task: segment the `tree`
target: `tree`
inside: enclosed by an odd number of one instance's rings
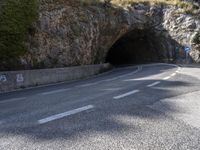
[[[37,17],[37,8],[38,10],[37,0],[3,0],[0,4],[0,57],[0,70],[16,69],[15,68],[19,63],[19,57],[25,53],[26,52],[25,41],[30,27]]]

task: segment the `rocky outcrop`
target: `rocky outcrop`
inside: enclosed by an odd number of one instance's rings
[[[197,45],[193,45],[192,48],[191,52],[190,53],[191,58],[195,61],[193,62],[200,63],[200,44],[195,44]]]
[[[61,1],[41,2],[40,15],[38,21],[36,25],[36,32],[30,38],[31,43],[29,45],[30,52],[28,55],[29,60],[23,60],[29,64],[39,63],[46,66],[53,67],[67,66],[78,65],[91,64],[103,62],[107,50],[113,44],[115,40],[127,31],[127,19],[122,17],[127,15],[117,10],[113,10],[109,8],[105,8],[103,5],[93,6],[84,6],[77,2],[73,1],[63,1],[59,0]]]
[[[59,67],[80,65],[89,64],[103,63],[109,50],[112,46],[119,38],[132,31],[137,29],[146,31],[149,30],[153,38],[157,38],[163,50],[163,55],[173,60],[178,60],[183,50],[182,51],[183,46],[193,47],[193,53],[190,54],[194,61],[200,62],[199,51],[200,51],[198,46],[192,46],[192,39],[198,31],[200,27],[199,20],[194,16],[183,12],[181,8],[177,9],[177,7],[160,5],[151,6],[142,4],[138,4],[127,6],[123,8],[114,7],[114,6],[103,3],[87,4],[83,4],[76,0],[40,0],[40,8],[39,17],[32,32],[30,33],[27,45],[29,50],[25,56],[21,57],[21,61],[25,66],[34,67]]]
[[[199,63],[200,62],[200,58],[198,55],[198,54],[200,51],[199,47],[197,46],[198,45],[193,43],[193,39],[200,29],[200,23],[198,19],[194,16],[184,13],[178,13],[176,12],[181,12],[181,9],[172,9],[172,8],[165,11],[164,20],[163,26],[169,34],[179,45],[181,46],[177,47],[177,55],[181,54],[181,51],[183,51],[184,47],[188,47],[191,49],[190,53],[191,59],[195,62]],[[180,57],[179,58],[178,56],[176,61],[178,62]]]

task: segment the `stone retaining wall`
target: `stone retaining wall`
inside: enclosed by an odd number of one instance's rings
[[[42,85],[51,84],[66,81],[75,80],[89,77],[90,76],[98,74],[111,68],[112,67],[108,64],[102,64],[98,65],[89,65],[73,67],[63,68],[48,69],[30,70],[16,71],[12,71],[0,72],[0,93],[5,92],[7,92],[22,88],[31,87]]]

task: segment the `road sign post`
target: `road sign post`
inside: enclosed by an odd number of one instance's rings
[[[190,57],[189,59],[189,53],[191,48],[187,46],[185,46],[184,49],[186,56],[186,62],[189,63],[190,63],[190,59],[189,61]]]

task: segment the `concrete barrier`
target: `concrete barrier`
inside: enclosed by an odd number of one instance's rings
[[[22,88],[32,87],[42,85],[57,83],[66,81],[75,80],[86,78],[100,73],[110,69],[112,67],[108,64],[101,64],[97,65],[89,65],[73,67],[62,68],[48,69],[29,70],[17,71],[10,71],[0,72],[0,93],[7,92]]]

